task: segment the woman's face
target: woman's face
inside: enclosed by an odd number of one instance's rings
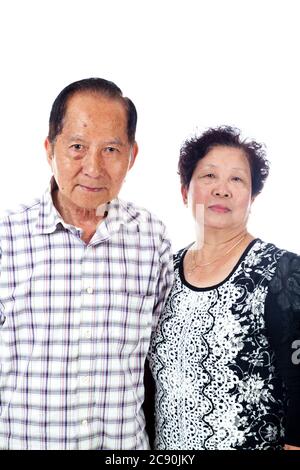
[[[204,227],[208,228],[236,230],[245,228],[253,199],[251,195],[251,171],[247,158],[242,150],[237,148],[224,146],[216,146],[209,151],[204,158],[199,161],[195,169],[190,182],[189,188],[182,187],[182,194],[184,202],[191,208],[194,217],[196,221],[203,224],[203,220],[199,220],[199,214],[204,214]]]

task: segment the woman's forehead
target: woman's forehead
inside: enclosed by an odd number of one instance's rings
[[[239,148],[223,146],[218,146],[212,148],[198,163],[197,167],[223,168],[225,167],[236,170],[248,171],[250,169],[248,159],[243,150]]]

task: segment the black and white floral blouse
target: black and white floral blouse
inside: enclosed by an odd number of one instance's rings
[[[150,365],[156,385],[156,449],[281,449],[284,443],[300,446],[300,257],[255,238],[250,244],[229,276],[220,284],[207,288],[195,288],[184,279],[183,260],[187,249],[180,250],[175,257],[175,282],[160,320],[152,338],[149,357]]]

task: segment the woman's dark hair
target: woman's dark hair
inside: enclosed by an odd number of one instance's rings
[[[62,131],[64,118],[66,113],[68,101],[70,97],[79,92],[85,92],[98,93],[106,97],[119,100],[124,104],[127,115],[127,129],[128,139],[131,144],[135,142],[135,135],[137,120],[137,113],[134,103],[128,98],[123,96],[121,89],[112,82],[104,79],[95,77],[81,80],[71,83],[61,91],[53,103],[49,120],[49,130],[48,139],[53,144],[56,138]]]
[[[264,185],[266,179],[269,173],[269,162],[266,157],[265,146],[254,141],[243,140],[239,129],[228,126],[221,126],[216,128],[210,128],[198,137],[196,136],[185,141],[181,148],[178,166],[178,171],[182,185],[188,188],[194,171],[199,161],[206,156],[211,149],[217,146],[226,146],[241,149],[245,154],[248,160],[251,172],[252,188],[252,197],[260,193]]]

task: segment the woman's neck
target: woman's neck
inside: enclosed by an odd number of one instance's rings
[[[203,241],[198,239],[190,249],[194,252],[193,256],[196,263],[202,264],[209,263],[214,260],[224,256],[225,257],[235,253],[244,249],[254,237],[248,233],[247,229],[244,227],[235,231],[205,231]]]
[[[245,230],[247,229],[239,230],[234,233],[224,233],[220,236],[209,237],[205,239],[201,249],[196,249],[196,243],[190,247],[184,259],[184,272],[186,280],[191,284],[197,287],[207,287],[215,285],[221,282],[227,277],[234,267],[249,244],[255,238]]]
[[[242,227],[235,230],[219,230],[205,229],[203,234],[199,237],[196,233],[196,241],[193,248],[207,250],[215,250],[221,248],[221,249],[232,243],[243,235],[245,235],[248,233],[246,227]]]

